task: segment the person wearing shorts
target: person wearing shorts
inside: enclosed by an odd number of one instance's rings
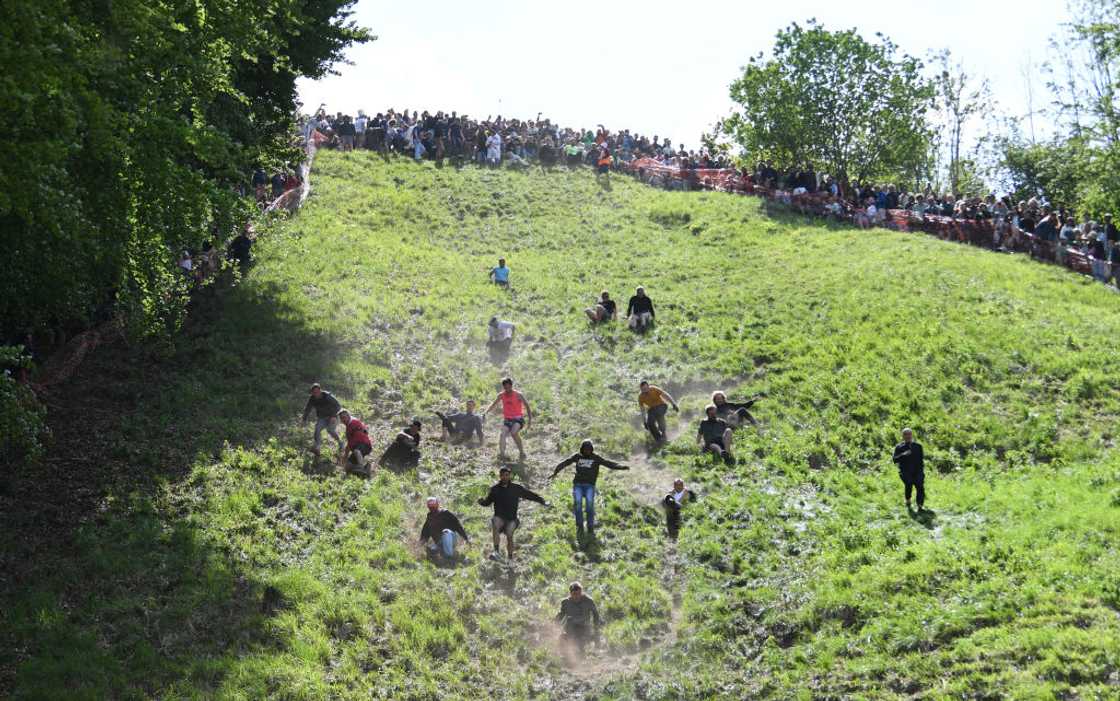
[[[643,415],[643,423],[657,444],[663,443],[666,439],[667,427],[664,419],[670,404],[675,412],[680,410],[673,397],[659,387],[651,385],[647,380],[641,380],[640,385],[640,391],[638,399],[640,411]]]
[[[337,432],[337,414],[342,408],[337,399],[329,392],[322,389],[320,383],[314,383],[311,387],[309,396],[302,415],[302,421],[306,422],[312,410],[315,410],[317,420],[315,425],[312,452],[319,456],[321,444],[321,435],[324,430],[338,443],[339,451],[343,448],[344,442]]]
[[[549,509],[550,505],[542,497],[521,485],[511,482],[511,471],[507,466],[499,469],[499,481],[491,487],[486,497],[478,500],[480,506],[493,506],[494,512],[491,521],[493,544],[493,551],[490,558],[494,560],[500,559],[500,538],[504,534],[506,539],[508,557],[512,562],[515,550],[514,534],[519,526],[518,511],[520,499],[525,499],[539,503]]]
[[[507,438],[512,438],[519,451],[519,460],[524,461],[526,458],[520,433],[531,426],[532,416],[532,411],[528,402],[520,392],[513,389],[513,382],[511,378],[507,377],[501,381],[502,390],[483,414],[487,414],[494,410],[500,404],[502,408],[503,424],[499,439],[499,455],[501,459],[505,459]]]
[[[718,457],[722,458],[726,464],[731,465],[735,463],[731,452],[732,440],[732,430],[724,419],[717,417],[715,405],[709,404],[705,410],[707,418],[700,422],[697,435],[698,441],[703,452],[711,452]]]

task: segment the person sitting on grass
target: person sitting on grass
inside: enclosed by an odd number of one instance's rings
[[[638,400],[640,410],[643,415],[643,424],[653,438],[655,443],[659,445],[665,442],[667,430],[665,418],[668,408],[671,404],[675,412],[680,410],[673,397],[659,387],[652,385],[647,380],[641,380]]]
[[[699,425],[697,436],[702,452],[710,452],[719,458],[723,459],[726,464],[733,465],[735,461],[731,452],[732,440],[732,430],[725,420],[717,416],[715,404],[709,404],[705,409],[706,419],[702,420]]]
[[[313,408],[316,413],[316,420],[312,451],[316,456],[320,455],[321,441],[321,435],[324,430],[337,442],[340,452],[344,445],[343,441],[336,431],[338,413],[342,408],[337,399],[329,392],[322,389],[320,383],[315,383],[311,386],[310,394],[303,411],[301,421],[306,422]]]
[[[673,488],[666,496],[662,502],[666,515],[666,525],[668,534],[673,540],[677,539],[680,528],[682,507],[696,500],[696,494],[691,490],[685,488],[684,481],[680,478],[676,478],[673,484]]]
[[[503,420],[503,427],[500,432],[499,443],[499,458],[506,459],[506,438],[512,438],[519,451],[519,460],[523,462],[526,458],[520,432],[529,428],[532,421],[532,409],[522,393],[513,389],[513,382],[511,378],[507,377],[501,380],[502,390],[483,414],[488,414],[500,404],[502,408]]]
[[[757,422],[748,409],[754,405],[755,399],[740,403],[728,402],[724,391],[714,391],[711,400],[716,409],[717,417],[724,419],[732,429],[747,423],[757,426]]]
[[[345,409],[341,409],[338,414],[338,420],[345,427],[346,445],[344,450],[340,451],[339,462],[346,472],[369,476],[371,472],[367,464],[367,458],[372,451],[372,446],[366,425],[356,418],[355,418]]]
[[[509,287],[509,282],[510,268],[507,266],[504,258],[500,258],[497,266],[491,269],[489,273],[489,278],[493,283],[503,287]]]
[[[563,640],[574,646],[577,652],[582,655],[588,643],[594,642],[596,635],[596,628],[601,628],[603,622],[595,604],[591,598],[584,595],[581,583],[577,581],[571,583],[569,587],[569,596],[561,602],[560,609],[555,620],[563,626]]]
[[[446,509],[441,509],[439,500],[434,497],[428,497],[426,501],[428,512],[420,533],[420,543],[427,546],[429,555],[435,557],[441,556],[449,561],[455,560],[456,552],[457,538],[461,537],[469,545],[470,540],[457,516]]]
[[[639,331],[643,331],[651,325],[655,317],[655,313],[652,301],[645,293],[644,287],[638,286],[635,291],[635,295],[630,298],[627,309],[627,314],[630,328]]]
[[[613,321],[617,313],[617,306],[614,300],[611,300],[608,292],[604,290],[601,294],[600,300],[596,302],[594,306],[583,310],[592,323],[599,323]]]
[[[398,433],[378,461],[379,466],[395,469],[409,469],[417,466],[421,455],[418,448],[421,440],[421,432],[422,424],[418,419],[414,419],[409,426]]]
[[[565,467],[575,464],[575,474],[573,480],[573,509],[578,533],[584,532],[585,512],[588,533],[595,533],[595,506],[596,486],[600,465],[612,470],[629,470],[628,466],[605,459],[595,453],[593,442],[586,438],[581,444],[578,452],[561,461],[555,468],[549,479],[554,479]]]
[[[904,428],[902,432],[902,442],[895,447],[892,458],[898,467],[900,478],[904,485],[904,493],[907,510],[911,511],[911,493],[916,490],[916,498],[919,513],[923,511],[925,498],[924,481],[924,454],[922,445],[913,440],[913,431],[909,428]]]
[[[539,503],[548,509],[551,505],[542,497],[521,485],[511,482],[511,468],[503,466],[499,471],[499,482],[493,485],[485,498],[479,499],[478,504],[483,507],[493,505],[493,516],[491,520],[493,551],[490,556],[490,560],[500,560],[500,538],[503,533],[506,537],[508,559],[513,562],[515,550],[514,534],[519,526],[518,511],[520,499],[525,499]]]
[[[483,429],[483,419],[481,415],[475,413],[476,404],[474,400],[467,400],[465,411],[446,415],[436,412],[441,421],[442,425],[440,440],[455,445],[468,444],[476,434],[479,447],[484,443]]]

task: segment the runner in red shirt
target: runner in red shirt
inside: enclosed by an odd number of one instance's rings
[[[502,408],[503,420],[503,427],[500,433],[499,444],[499,455],[503,460],[506,454],[505,450],[507,437],[511,437],[519,449],[519,460],[524,461],[526,458],[520,432],[529,428],[532,421],[532,409],[522,393],[513,389],[513,380],[507,377],[502,380],[502,390],[483,414],[489,413],[500,404]]]

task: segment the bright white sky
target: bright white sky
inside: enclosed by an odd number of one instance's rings
[[[912,0],[876,3],[807,0],[792,4],[738,0],[576,0],[543,3],[530,0],[434,0],[424,3],[358,0],[353,18],[379,36],[377,40],[348,52],[353,65],[338,66],[340,75],[299,83],[299,94],[307,112],[324,102],[330,111],[354,114],[361,108],[372,114],[387,109],[456,110],[476,118],[494,114],[533,119],[538,111],[565,126],[594,128],[597,123],[697,146],[700,133],[732,108],[727,89],[751,54],[768,51],[779,28],[815,17],[830,30],[855,26],[866,39],[881,31],[909,54],[925,58],[927,51],[947,47],[971,70],[989,77],[998,102],[1010,114],[1026,113],[1023,69],[1029,53],[1035,66],[1035,109],[1045,104],[1044,78],[1038,65],[1046,58],[1048,38],[1069,17],[1064,0],[945,0],[935,3]]]

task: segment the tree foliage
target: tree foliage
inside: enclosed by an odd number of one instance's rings
[[[5,255],[0,259],[0,331],[6,336],[42,328],[83,326],[115,309],[142,331],[175,328],[184,307],[184,282],[173,273],[176,253],[216,238],[218,244],[248,212],[247,201],[236,192],[253,164],[277,165],[296,156],[292,143],[296,77],[325,75],[350,43],[369,40],[371,35],[348,20],[351,0],[261,0],[250,3],[221,0],[10,0],[0,5],[0,117],[7,132],[0,144],[0,220]]]
[[[901,53],[888,38],[876,34],[877,42],[867,42],[854,29],[832,32],[811,21],[804,27],[795,23],[778,32],[772,55],[768,58],[761,53],[751,59],[731,87],[731,97],[740,107],[724,124],[724,129],[735,137],[750,158],[765,158],[781,169],[810,164],[833,175],[842,182],[880,178],[915,178],[927,156],[932,132],[926,120],[934,95],[933,85],[922,75],[922,61]]]

